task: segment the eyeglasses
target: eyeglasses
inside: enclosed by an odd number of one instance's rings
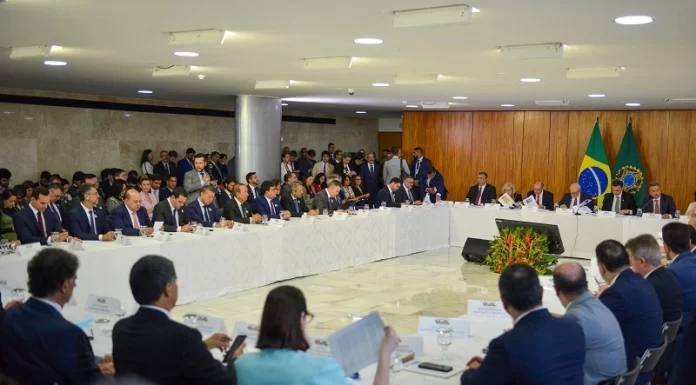
[[[314,314],[313,314],[309,312],[305,312],[305,319],[307,324],[311,323],[314,318]]]

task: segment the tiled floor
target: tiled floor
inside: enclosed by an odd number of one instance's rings
[[[467,313],[467,299],[498,299],[497,281],[498,276],[485,267],[467,263],[460,256],[461,248],[447,248],[383,261],[319,275],[295,279],[223,297],[180,306],[174,309],[173,316],[180,320],[182,315],[191,312],[223,317],[229,330],[236,320],[259,324],[266,295],[271,289],[280,285],[292,285],[301,289],[307,298],[309,310],[315,314],[314,321],[309,325],[308,334],[319,337],[327,336],[351,322],[350,314],[366,314],[372,311],[379,311],[386,323],[396,328],[402,334],[410,334],[416,331],[419,316],[456,317]]]

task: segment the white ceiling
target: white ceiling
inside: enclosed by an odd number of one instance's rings
[[[367,116],[387,116],[405,110],[402,102],[453,101],[451,96],[464,95],[470,98],[451,107],[456,110],[500,110],[503,103],[516,104],[515,109],[537,109],[534,100],[570,100],[571,109],[625,109],[624,102],[641,102],[641,108],[693,108],[696,104],[666,105],[662,99],[696,97],[695,0],[581,0],[469,0],[482,12],[473,14],[471,25],[393,30],[391,11],[446,5],[456,0],[246,0],[129,0],[107,1],[81,0],[12,0],[0,4],[0,47],[52,44],[66,47],[49,58],[69,62],[65,67],[44,67],[42,59],[8,60],[9,51],[0,49],[0,86],[232,105],[234,94],[259,94],[291,99],[288,111],[352,114],[357,110],[367,110]],[[497,46],[557,42],[569,44],[562,59],[505,62],[498,57]],[[219,46],[169,46],[166,32],[216,28],[237,32]],[[619,78],[592,80],[566,80],[566,67],[626,66]],[[350,70],[304,71],[302,57],[353,56],[359,58]],[[436,85],[393,85],[387,88],[371,87],[374,82],[391,82],[395,74],[444,74]],[[199,66],[190,76],[181,78],[152,78],[152,67],[185,64]],[[614,17],[635,14],[653,15],[655,22],[645,26],[622,26],[613,22]],[[254,90],[255,80],[291,79],[297,81],[287,90]],[[381,46],[363,46],[352,43],[357,37],[378,37],[386,42]],[[201,53],[199,58],[174,57],[172,52],[184,50]],[[541,83],[525,84],[518,80],[523,77],[541,77]],[[154,89],[153,95],[139,96],[137,89]],[[588,99],[590,93],[606,93],[605,99]],[[356,90],[355,97],[347,94],[348,87]],[[198,80],[196,74],[206,74],[206,80]]]

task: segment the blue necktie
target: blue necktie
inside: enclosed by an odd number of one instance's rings
[[[204,206],[203,205],[202,209],[204,217],[204,220],[207,222],[209,222],[209,217],[207,212],[207,208]]]
[[[97,234],[93,212],[93,211],[90,210],[89,212],[90,216],[90,225],[93,233],[96,234]]]
[[[298,202],[297,199],[294,199],[294,205],[297,213],[298,212],[299,212]]]

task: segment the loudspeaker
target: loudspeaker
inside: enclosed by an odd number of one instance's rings
[[[466,261],[471,262],[482,264],[487,256],[490,242],[489,240],[473,238],[469,237],[466,241],[462,251],[461,255]]]

